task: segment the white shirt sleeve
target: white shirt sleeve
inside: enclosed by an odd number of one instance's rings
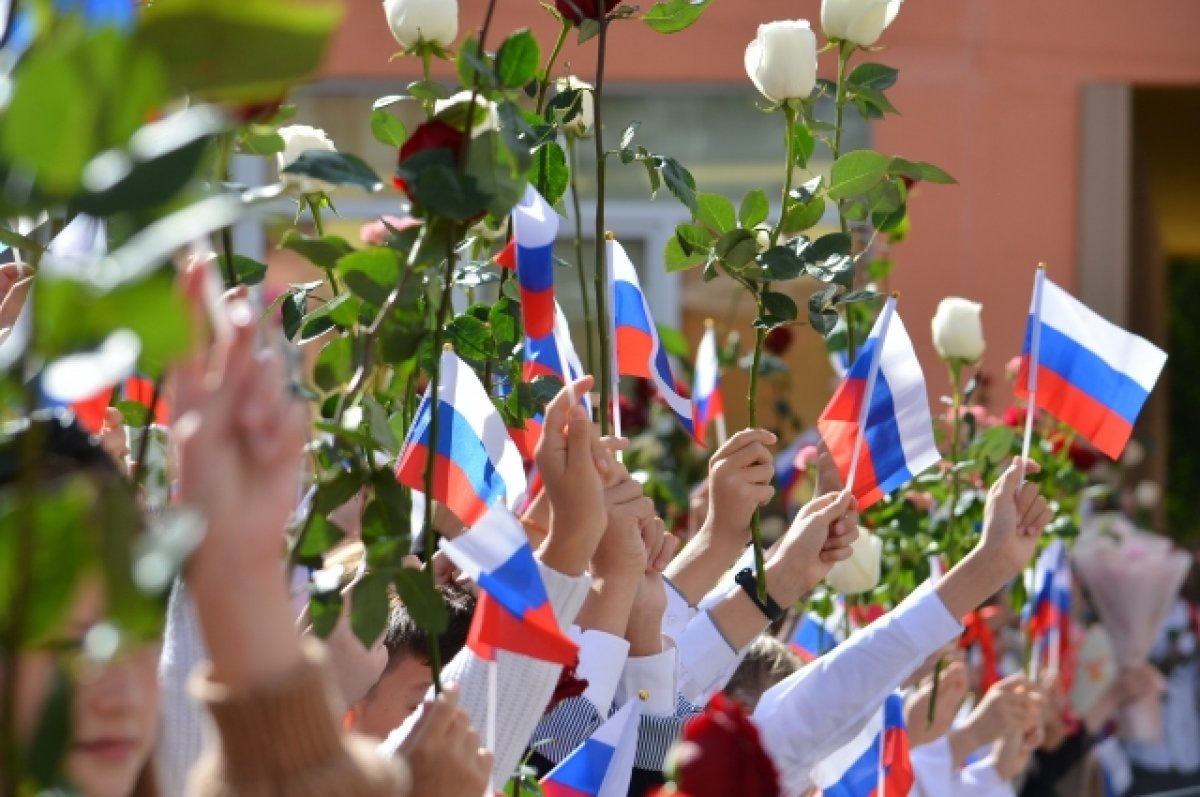
[[[607,716],[611,706],[627,662],[630,644],[627,640],[602,631],[594,630],[581,631],[578,627],[573,627],[571,635],[580,646],[579,664],[576,670],[577,677],[586,681],[588,685],[582,696],[589,700],[601,716]]]
[[[1002,779],[995,767],[993,760],[989,758],[967,766],[961,773],[961,787],[958,794],[974,797],[1015,797],[1016,793],[1014,785],[1009,781]]]
[[[615,693],[616,708],[623,706],[630,700],[639,699],[642,692],[646,692],[646,700],[642,708],[642,714],[670,716],[676,711],[676,686],[677,652],[670,640],[664,638],[664,649],[660,653],[649,656],[628,658]]]
[[[961,633],[961,627],[927,582],[891,612],[855,634],[843,644],[764,693],[754,713],[766,749],[779,769],[784,795],[798,795],[811,785],[811,768],[852,740],[882,703],[931,654]]]
[[[662,634],[677,644],[687,626],[697,614],[697,609],[689,605],[686,599],[670,581],[664,577],[664,581],[667,603],[662,622]]]
[[[562,669],[561,665],[534,659],[504,650],[497,650],[496,745],[492,775],[493,788],[499,791],[514,772],[548,704]],[[488,687],[488,662],[476,656],[467,646],[442,671],[442,683],[459,685],[459,707],[465,711],[481,737],[485,732],[487,717]],[[548,597],[560,626],[568,629],[577,615],[589,591],[591,579],[586,573],[577,577],[566,576],[538,562],[538,567],[543,579]],[[393,757],[415,722],[417,712],[391,734],[377,749],[383,756]],[[434,697],[432,688],[425,698],[430,701]]]
[[[935,741],[911,750],[910,757],[915,779],[915,797],[1015,797],[1015,790],[1012,783],[1001,778],[991,758],[978,762],[960,770],[956,769],[948,735],[944,735]]]
[[[739,651],[732,646],[715,624],[707,610],[701,612],[691,621],[678,641],[679,657],[679,693],[691,703],[703,704],[729,681],[748,649]]]

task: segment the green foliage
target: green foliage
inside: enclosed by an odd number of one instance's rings
[[[697,21],[713,0],[666,0],[654,4],[642,18],[648,26],[657,32],[667,34],[680,32],[685,30]]]

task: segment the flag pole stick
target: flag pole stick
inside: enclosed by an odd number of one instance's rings
[[[611,410],[614,436],[622,437],[622,429],[619,399],[620,399],[619,374],[617,354],[615,320],[615,298],[613,268],[611,263],[615,234],[609,230],[606,234],[606,257],[608,261],[606,269],[606,287],[609,315],[608,319],[610,346],[610,361],[604,366],[610,369],[611,401]],[[618,462],[623,462],[623,452],[617,451],[615,455]]]
[[[845,489],[853,493],[864,437],[864,433],[872,396],[877,379],[882,353],[894,308],[899,295],[898,292],[890,295],[883,309],[880,323],[880,333],[873,352],[862,402],[859,413],[852,457]]]
[[[1022,459],[1027,460],[1030,454],[1034,417],[1036,413],[1036,396],[1040,355],[1042,300],[1043,286],[1045,275],[1045,263],[1039,263],[1035,276],[1034,290],[1032,308],[1030,354],[1028,367],[1027,386],[1028,391],[1025,427],[1022,448]],[[1022,465],[1022,480],[1025,478]]]
[[[494,657],[496,652],[493,650],[493,657],[487,664],[488,687],[487,698],[486,745],[488,751],[494,753],[496,748],[497,703],[498,685],[498,663]]]
[[[728,439],[724,414],[720,414],[715,417],[715,427],[717,447],[720,448],[725,444]]]
[[[886,766],[887,744],[887,732],[886,703],[883,710],[884,714],[884,721],[882,725],[882,732],[880,740],[880,751],[877,774],[877,788],[875,792],[875,797],[886,797]]]

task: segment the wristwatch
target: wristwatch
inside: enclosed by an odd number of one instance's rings
[[[757,579],[752,569],[748,567],[736,573],[735,582],[741,587],[769,621],[774,622],[784,615],[784,611],[768,593],[765,602],[759,599]]]

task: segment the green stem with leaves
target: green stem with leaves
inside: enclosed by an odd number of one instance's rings
[[[535,111],[539,116],[543,113],[549,85],[552,79],[553,68],[561,52],[568,34],[572,27],[565,19],[562,24],[557,38],[547,60],[538,89]]]
[[[845,106],[847,101],[846,91],[847,85],[847,68],[851,57],[856,49],[856,45],[843,41],[838,43],[838,64],[835,99],[835,125],[831,149],[832,161],[836,162],[841,156]],[[850,305],[846,305],[845,313],[849,362],[853,362],[856,352],[852,309]],[[849,224],[844,212],[844,200],[838,199],[837,205],[840,227],[843,234],[850,236]]]
[[[605,223],[606,162],[603,140],[603,95],[608,23],[608,19],[600,18],[597,40],[597,61],[594,96],[594,135],[597,176],[597,189],[595,219],[595,282],[597,317],[597,330],[600,347],[600,417],[602,434],[609,435],[611,430],[610,408],[617,375],[613,372],[612,343],[609,332],[608,283],[606,250],[607,240]]]
[[[586,356],[586,366],[589,372],[594,372],[595,366],[592,331],[593,323],[591,304],[587,289],[587,281],[583,250],[583,226],[577,177],[576,137],[568,136],[567,141],[570,168],[569,187],[571,196],[574,234],[573,244],[584,317],[584,337]]]
[[[221,263],[226,289],[231,289],[237,286],[238,282],[237,274],[234,265],[234,250],[231,227],[222,227],[220,233],[223,252]],[[229,182],[231,178],[231,164],[234,141],[234,134],[230,133],[221,137],[218,150],[217,179],[222,182]]]
[[[783,108],[785,119],[785,141],[786,165],[779,220],[771,232],[771,246],[777,245],[783,229],[793,185],[796,153],[795,128],[798,117],[797,109],[791,103],[784,103]],[[758,391],[762,354],[768,330],[760,325],[756,325],[756,336],[749,381],[748,398],[749,428],[758,428]],[[767,595],[765,561],[761,533],[761,513],[757,507],[752,515],[750,528],[755,562],[759,599],[765,602]],[[758,317],[765,318],[768,314],[762,298],[769,291],[770,283],[764,283],[760,291],[755,292]]]
[[[318,194],[310,194],[305,197],[305,201],[311,213],[317,236],[323,238],[325,234],[321,211],[322,195]],[[325,272],[333,297],[341,293],[341,287],[332,268],[326,268]]]

